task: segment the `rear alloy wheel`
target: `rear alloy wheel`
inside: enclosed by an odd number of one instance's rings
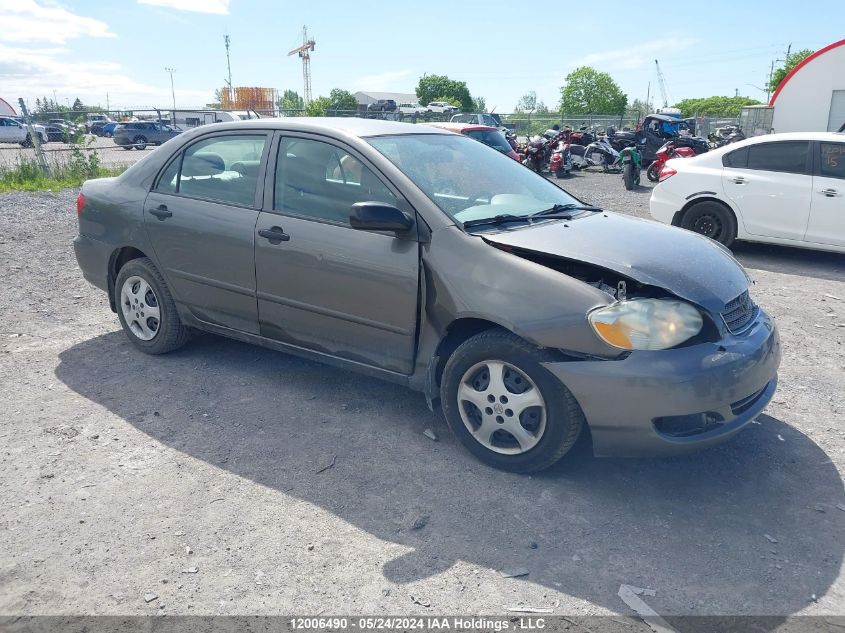
[[[575,399],[565,386],[542,366],[541,362],[551,359],[551,355],[537,349],[526,341],[507,331],[496,329],[483,332],[469,339],[454,352],[445,366],[441,384],[441,398],[447,423],[466,448],[482,461],[494,467],[514,472],[531,472],[547,468],[557,461],[574,445],[583,425],[583,415]]]
[[[143,136],[136,136],[133,140],[134,146],[139,150],[145,150],[147,145],[147,139]]]
[[[155,355],[170,352],[184,345],[188,338],[188,331],[180,321],[174,302],[163,278],[149,258],[140,258],[129,261],[119,272],[114,286],[115,298],[120,323],[129,339],[137,348],[146,353]]]
[[[703,201],[697,203],[687,210],[681,222],[681,227],[700,234],[719,242],[729,248],[736,238],[737,229],[736,220],[732,212],[719,202],[711,201]]]

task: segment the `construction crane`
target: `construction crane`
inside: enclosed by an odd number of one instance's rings
[[[664,78],[657,59],[654,59],[656,67],[658,82],[662,97],[663,101],[663,107],[666,108],[668,107],[668,98]]]
[[[307,27],[303,25],[303,44],[289,52],[288,56],[298,54],[302,61],[303,65],[303,71],[304,91],[303,102],[306,107],[312,100],[311,84],[310,55],[315,49],[315,41],[312,39],[308,40]]]

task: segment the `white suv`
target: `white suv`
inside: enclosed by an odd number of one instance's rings
[[[17,120],[10,117],[0,117],[0,143],[13,143],[28,147],[33,143],[26,125]],[[33,124],[33,130],[39,137],[41,143],[48,143],[48,138],[46,130],[42,125]]]
[[[692,158],[669,160],[661,171],[660,182],[653,190],[650,202],[650,214],[659,221],[692,230],[729,246],[736,240],[771,243],[845,253],[845,135],[831,132],[759,135]]]
[[[433,101],[435,102],[430,102],[427,106],[428,110],[433,113],[441,114],[445,113],[450,115],[458,112],[459,110],[457,107],[447,102]]]
[[[422,116],[431,112],[431,110],[423,106],[418,103],[399,103],[398,106],[398,111],[404,115],[415,115]]]

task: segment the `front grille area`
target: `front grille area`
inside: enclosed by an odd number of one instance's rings
[[[757,307],[753,302],[747,290],[731,301],[727,303],[724,309],[721,313],[722,318],[729,331],[733,334],[737,334],[743,331],[753,320],[757,313]]]
[[[759,400],[766,388],[765,386],[753,394],[752,394],[738,401],[731,404],[732,413],[736,415],[740,415],[749,409]]]
[[[716,412],[710,411],[707,412],[677,416],[667,416],[655,418],[652,421],[656,430],[663,435],[677,438],[688,437],[711,431],[723,425],[725,421],[722,415]]]

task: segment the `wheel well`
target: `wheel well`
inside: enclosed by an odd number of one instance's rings
[[[465,341],[481,332],[501,326],[494,322],[476,318],[463,318],[453,321],[447,328],[446,334],[440,342],[435,353],[436,362],[434,378],[435,382],[434,386],[439,387],[443,371],[448,360],[456,349]]]
[[[111,309],[116,312],[116,307],[114,301],[114,286],[118,273],[126,263],[134,259],[146,257],[145,253],[133,247],[122,247],[114,251],[110,258],[108,270],[108,278],[109,298]]]
[[[714,202],[725,208],[731,215],[734,219],[735,222],[738,222],[736,215],[730,206],[720,199],[708,196],[702,196],[691,200],[684,205],[681,210],[674,214],[671,224],[674,226],[681,226],[684,217],[687,211],[700,202]]]

